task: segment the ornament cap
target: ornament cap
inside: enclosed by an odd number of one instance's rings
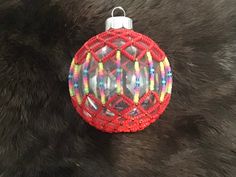
[[[115,7],[112,11],[111,16],[113,17],[111,17],[106,20],[106,31],[110,29],[118,29],[122,28],[129,29],[133,29],[133,22],[131,18],[127,17],[126,18],[126,14],[123,8],[119,6],[120,7]],[[119,9],[123,11],[124,15],[125,16],[114,16],[114,11],[117,9]]]

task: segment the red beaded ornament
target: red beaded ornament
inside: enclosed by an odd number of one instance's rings
[[[69,90],[73,105],[84,120],[101,131],[112,133],[113,132],[135,132],[145,128],[158,119],[166,108],[170,100],[172,85],[172,75],[169,62],[165,54],[158,46],[155,42],[146,36],[132,30],[132,20],[127,17],[112,17],[107,20],[107,31],[99,34],[87,41],[76,54],[72,61],[69,74]]]

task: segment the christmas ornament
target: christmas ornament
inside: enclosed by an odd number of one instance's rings
[[[84,120],[96,128],[105,132],[135,132],[143,129],[158,119],[166,108],[170,100],[172,85],[172,75],[169,62],[165,54],[153,40],[146,36],[132,30],[132,19],[126,17],[125,12],[122,7],[115,7],[112,12],[112,17],[108,18],[106,22],[106,31],[95,36],[88,40],[77,52],[72,61],[69,73],[69,90],[73,105]],[[118,16],[114,17],[113,12],[117,9],[124,11],[124,16]]]

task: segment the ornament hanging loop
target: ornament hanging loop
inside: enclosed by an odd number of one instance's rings
[[[114,8],[113,9],[111,13],[111,16],[114,17],[114,11],[118,9],[122,11],[123,13],[124,18],[126,16],[126,12],[125,11],[121,6],[118,6]]]
[[[120,28],[128,29],[132,29],[133,27],[133,22],[131,18],[127,17],[126,18],[126,13],[124,9],[120,6],[116,6],[118,7],[113,8],[111,13],[111,17],[106,20],[106,28],[105,26],[106,31],[110,29],[122,29]],[[121,10],[123,12],[123,16],[114,16],[114,11],[116,10]]]

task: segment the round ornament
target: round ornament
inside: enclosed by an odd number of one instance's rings
[[[158,119],[166,108],[170,100],[172,85],[172,74],[169,62],[165,54],[153,40],[142,34],[135,32],[132,28],[132,19],[126,17],[124,11],[124,16],[113,17],[114,10],[119,9],[124,10],[120,7],[115,7],[112,12],[112,17],[108,18],[106,22],[106,31],[99,34],[88,40],[78,51],[75,55],[72,61],[69,73],[69,90],[73,105],[82,118],[92,126],[102,131],[111,133],[116,132],[134,132],[142,130]]]

